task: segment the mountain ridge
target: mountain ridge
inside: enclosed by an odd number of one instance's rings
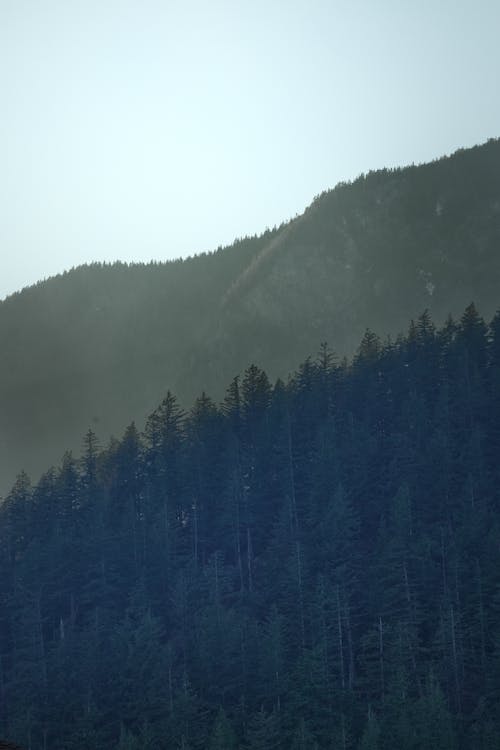
[[[95,264],[80,267],[30,287],[0,302],[0,401],[1,489],[4,493],[22,467],[35,474],[58,459],[68,445],[76,451],[87,428],[92,425],[105,441],[111,433],[120,434],[132,417],[141,424],[168,388],[177,394],[187,406],[203,390],[220,400],[226,383],[253,362],[265,368],[271,378],[284,377],[326,340],[340,356],[352,355],[366,328],[395,337],[426,308],[438,325],[450,314],[457,316],[472,299],[486,319],[492,318],[500,302],[500,143],[497,139],[423,165],[373,171],[318,195],[302,214],[260,235],[236,240],[232,245],[186,259],[148,264]]]

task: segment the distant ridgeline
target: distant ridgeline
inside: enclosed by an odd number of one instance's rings
[[[142,433],[133,425],[102,450],[93,431],[86,434],[80,460],[67,453],[60,468],[48,471],[34,487],[21,474],[0,510],[0,733],[33,750],[93,749],[304,750],[491,750],[500,746],[500,313],[488,327],[471,304],[456,324],[450,321],[436,331],[427,312],[411,325],[407,336],[385,343],[367,330],[351,363],[337,361],[325,345],[315,360],[307,359],[288,382],[271,385],[265,372],[254,365],[232,380],[220,407],[203,394],[186,414],[170,392],[150,416]]]
[[[217,400],[223,398],[223,386],[252,362],[258,362],[272,378],[284,377],[326,340],[340,357],[353,353],[367,326],[384,336],[404,331],[408,321],[428,309],[436,324],[441,325],[451,313],[456,318],[473,299],[487,320],[496,312],[500,282],[500,140],[493,140],[426,165],[370,173],[319,196],[301,216],[260,236],[237,240],[232,246],[182,261],[145,265],[95,265],[78,268],[13,295],[0,304],[0,493],[5,495],[21,468],[37,478],[48,464],[57,463],[65,449],[81,450],[80,437],[90,426],[104,439],[121,434],[132,417],[140,426],[167,390],[175,392],[186,408],[203,389]]]

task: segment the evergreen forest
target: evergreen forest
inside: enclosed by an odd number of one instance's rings
[[[500,750],[500,312],[487,324],[472,303],[456,318],[435,326],[428,311],[413,320],[406,335],[383,341],[367,329],[351,360],[337,358],[325,343],[284,383],[253,364],[230,381],[220,404],[202,393],[187,411],[169,391],[140,430],[132,422],[120,437],[102,443],[91,429],[83,437],[81,454],[66,453],[60,466],[48,470],[33,486],[22,472],[0,507],[0,736],[33,750]]]

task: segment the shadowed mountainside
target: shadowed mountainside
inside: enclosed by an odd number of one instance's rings
[[[490,140],[485,144],[421,166],[373,172],[321,194],[301,216],[258,237],[239,239],[232,246],[184,260],[146,265],[93,265],[78,268],[26,289],[0,303],[0,491],[5,493],[23,467],[35,477],[49,464],[57,461],[68,446],[79,452],[82,436],[90,425],[103,439],[122,431],[132,417],[141,423],[169,388],[187,405],[204,389],[218,400],[230,379],[253,361],[265,368],[271,378],[285,376],[326,339],[340,357],[352,353],[367,326],[381,334],[396,335],[406,328],[407,320],[427,309],[440,325],[449,314],[458,315],[472,299],[486,319],[491,318],[499,304],[500,268],[500,140]]]

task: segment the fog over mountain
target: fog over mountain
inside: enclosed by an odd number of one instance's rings
[[[249,4],[221,0],[180,2],[159,0],[73,0],[70,4],[56,0],[4,0],[0,4],[0,88],[2,96],[0,127],[0,298],[74,266],[95,262],[169,260],[231,244],[235,237],[257,233],[303,211],[315,194],[369,170],[425,162],[498,135],[500,100],[497,94],[500,75],[500,6],[496,0],[442,0],[438,3],[302,0],[254,0]]]
[[[260,235],[240,239],[232,245],[191,258],[168,263],[95,265],[80,267],[26,289],[0,303],[0,489],[5,495],[21,468],[36,478],[48,465],[58,462],[65,449],[80,451],[83,433],[91,426],[105,442],[111,434],[120,435],[132,418],[140,425],[170,388],[186,407],[204,390],[219,401],[229,380],[255,361],[271,378],[286,377],[307,355],[313,355],[326,340],[339,357],[352,354],[368,326],[383,337],[405,331],[409,319],[428,309],[437,324],[443,323],[449,314],[458,316],[472,300],[486,320],[491,319],[500,303],[500,140],[492,141],[422,166],[372,172],[318,196],[300,216]]]

